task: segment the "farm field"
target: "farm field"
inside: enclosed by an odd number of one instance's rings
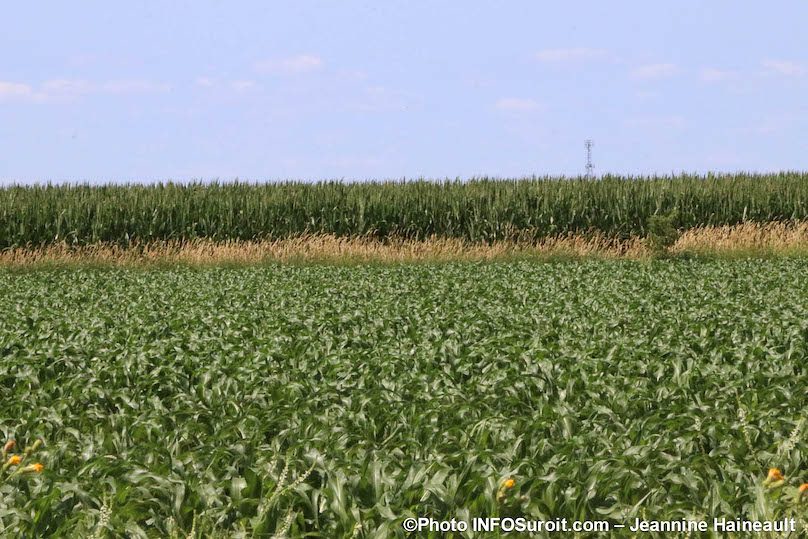
[[[51,244],[88,245],[103,243],[126,245],[165,241],[186,241],[204,238],[215,242],[269,240],[311,235],[408,239],[455,238],[477,243],[506,240],[535,241],[567,235],[595,234],[621,240],[649,235],[651,217],[671,214],[673,226],[681,230],[752,223],[764,224],[808,220],[808,173],[782,172],[773,174],[734,174],[643,178],[607,176],[597,181],[574,178],[473,179],[466,181],[287,182],[266,184],[236,183],[208,183],[136,185],[37,185],[0,188],[0,249]]]
[[[45,466],[41,473],[14,477],[0,484],[0,535],[79,537],[405,537],[400,523],[406,516],[458,517],[519,515],[538,519],[605,520],[773,517],[776,506],[767,502],[762,482],[770,467],[781,469],[789,486],[808,482],[806,459],[808,392],[808,258],[762,260],[517,262],[396,265],[273,265],[237,268],[99,269],[0,271],[0,405],[3,411],[2,435],[24,447],[40,437],[45,442],[35,455]]]

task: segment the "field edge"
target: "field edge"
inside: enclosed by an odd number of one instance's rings
[[[648,260],[660,258],[737,258],[808,257],[808,221],[779,223],[745,223],[733,226],[703,227],[684,230],[673,244],[664,249],[652,248],[649,239],[637,237],[621,240],[599,234],[558,236],[537,241],[499,241],[488,243],[476,243],[454,238],[433,237],[423,240],[388,239],[380,240],[369,237],[339,237],[332,235],[303,235],[284,239],[251,241],[217,241],[205,238],[186,241],[160,241],[124,246],[103,243],[74,246],[65,243],[8,248],[0,251],[0,269],[28,269],[85,266],[124,266],[147,267],[178,266],[244,266],[268,264],[327,264],[332,265],[509,261],[530,260],[551,262],[589,260]]]

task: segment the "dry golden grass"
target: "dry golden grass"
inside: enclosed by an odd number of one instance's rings
[[[169,241],[148,243],[126,247],[104,244],[77,247],[61,244],[38,247],[8,249],[0,252],[0,267],[15,268],[60,265],[105,265],[150,266],[180,264],[196,266],[229,264],[244,265],[273,262],[286,263],[385,263],[505,260],[519,258],[551,259],[558,258],[647,259],[653,255],[645,239],[637,237],[626,240],[617,240],[600,235],[588,236],[565,236],[546,239],[540,242],[503,241],[490,244],[468,243],[458,239],[434,238],[419,241],[399,240],[380,241],[365,237],[343,238],[327,235],[308,235],[293,238],[261,241],[235,241],[217,242],[203,239],[183,242]],[[808,222],[759,224],[749,223],[728,227],[706,227],[685,231],[669,252],[674,255],[736,256],[808,255]]]
[[[49,265],[95,264],[102,265],[160,265],[183,264],[189,265],[256,264],[271,262],[356,263],[378,262],[383,263],[497,260],[524,257],[598,257],[615,258],[625,256],[641,258],[647,250],[640,239],[621,241],[600,237],[587,238],[575,236],[548,239],[538,243],[511,241],[488,244],[468,243],[458,239],[432,238],[423,241],[395,240],[380,241],[368,238],[344,238],[328,235],[312,235],[269,241],[233,241],[217,242],[203,239],[184,242],[169,241],[148,243],[126,247],[104,244],[72,247],[63,243],[41,247],[10,249],[0,252],[0,267],[19,267]]]
[[[732,226],[698,228],[685,231],[671,249],[672,254],[747,255],[795,255],[808,254],[808,222],[776,222],[759,224],[750,222]]]

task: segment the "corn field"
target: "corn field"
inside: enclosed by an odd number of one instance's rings
[[[0,537],[17,538],[368,538],[482,539],[526,537],[522,534],[404,533],[403,520],[417,516],[439,519],[522,516],[533,519],[603,520],[628,525],[636,519],[800,518],[800,530],[792,535],[738,534],[737,539],[805,538],[808,495],[797,489],[808,482],[808,391],[808,259],[533,263],[326,266],[322,265],[143,270],[127,268],[0,272],[0,442],[14,441],[17,446],[0,477]],[[538,534],[529,537],[674,539],[682,534]],[[24,456],[39,441],[39,450]]]
[[[0,189],[0,248],[63,243],[82,245],[103,242],[126,245],[157,240],[247,240],[274,239],[310,234],[388,238],[422,239],[433,236],[481,242],[518,238],[534,240],[567,234],[594,233],[619,238],[646,235],[649,216],[676,211],[676,227],[687,229],[698,226],[721,226],[747,222],[777,222],[808,218],[808,173],[786,172],[769,175],[741,174],[657,178],[605,177],[600,180],[537,178],[514,180],[474,179],[469,181],[344,183],[340,182],[255,184],[239,183],[128,185],[59,185],[13,186]]]

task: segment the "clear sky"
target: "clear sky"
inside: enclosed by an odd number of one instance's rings
[[[0,29],[0,182],[231,179],[244,180],[501,176],[582,174],[585,162],[584,139],[593,138],[596,173],[644,173],[808,169],[808,3],[803,0],[766,2],[708,1],[401,1],[157,1],[5,2]]]

